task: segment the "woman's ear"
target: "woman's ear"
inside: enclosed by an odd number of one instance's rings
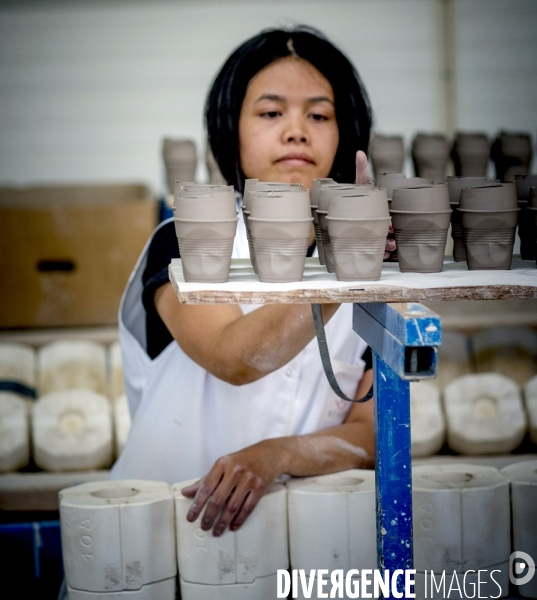
[[[370,169],[368,163],[367,156],[363,151],[359,150],[356,155],[356,184],[361,184],[359,185],[367,184],[372,182]]]

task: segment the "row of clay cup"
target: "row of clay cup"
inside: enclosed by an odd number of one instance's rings
[[[525,260],[533,260],[537,259],[537,249],[535,241],[536,232],[535,223],[534,199],[532,199],[532,192],[537,186],[537,175],[515,175],[515,183],[519,208],[521,209],[519,213],[518,230],[520,241],[520,250],[521,258]]]
[[[238,220],[233,186],[202,185],[177,181],[175,188],[174,211],[174,221],[185,281],[190,282],[222,283],[228,281],[234,239]]]
[[[486,134],[478,132],[472,133],[466,133],[458,132],[455,137],[451,153],[451,157],[453,161],[456,176],[463,177],[485,177],[487,172],[488,164],[490,157],[490,142]]]
[[[243,214],[246,227],[252,265],[260,280],[264,282],[290,282],[301,281],[303,275],[312,221],[309,194],[300,184],[285,184],[274,182],[263,183],[256,180],[246,180],[243,207]]]
[[[487,183],[477,186],[462,188],[458,210],[462,214],[461,219],[462,223],[467,265],[469,270],[508,270],[511,266],[514,242],[519,210],[514,182],[508,183]]]
[[[445,184],[424,184],[411,187],[398,187],[393,190],[392,200],[390,210],[398,252],[398,259],[401,272],[434,273],[442,270],[444,256],[448,230],[450,224],[451,214],[448,191]]]
[[[451,218],[451,234],[453,241],[453,257],[456,262],[462,262],[466,261],[466,253],[464,244],[462,224],[462,214],[458,210],[461,192],[464,188],[481,185],[489,183],[499,183],[499,180],[489,179],[483,176],[464,177],[455,176],[447,178],[447,183],[448,187],[450,204],[453,211]]]

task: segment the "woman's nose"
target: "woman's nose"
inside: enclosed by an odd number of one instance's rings
[[[283,134],[284,142],[289,143],[308,143],[309,137],[306,124],[302,118],[298,117],[292,117],[287,122]]]

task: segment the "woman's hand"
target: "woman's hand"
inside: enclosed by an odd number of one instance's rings
[[[268,439],[229,455],[219,458],[205,477],[193,485],[181,490],[184,496],[194,499],[186,519],[191,522],[196,520],[206,504],[206,508],[201,523],[202,530],[207,531],[214,525],[213,535],[219,537],[229,525],[231,531],[237,530],[252,512],[263,495],[283,471],[280,458],[283,451],[283,444],[279,444],[273,439]]]
[[[356,157],[356,184],[367,184],[372,182],[372,180],[367,158],[366,154],[362,151],[358,151]],[[396,243],[394,238],[393,240],[393,228],[390,221],[389,232],[385,247],[384,259],[390,258],[390,253],[396,250]]]

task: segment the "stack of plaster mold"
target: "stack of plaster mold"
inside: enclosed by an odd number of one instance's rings
[[[175,189],[175,181],[191,182],[195,181],[195,177],[197,165],[197,151],[194,141],[189,139],[180,139],[164,138],[162,148],[162,154],[165,167],[167,187],[169,195],[173,196]]]
[[[526,419],[519,386],[513,380],[495,373],[466,375],[452,381],[444,390],[444,404],[447,421],[447,430],[448,444],[453,450],[462,454],[495,454],[508,453],[518,447],[522,441],[527,428]]]
[[[181,494],[181,490],[197,480],[191,480],[186,482],[175,484],[172,488],[175,498],[177,549],[181,594],[183,600],[273,600],[277,584],[277,570],[288,568],[287,514],[285,486],[276,483],[261,499],[254,512],[237,532],[226,530],[221,537],[214,537],[211,531],[202,531],[199,522],[189,523],[186,518],[192,501]]]
[[[32,397],[35,392],[35,353],[31,347],[20,344],[11,344],[5,343],[0,345],[0,472],[11,471],[24,467],[28,464],[30,457],[29,421],[33,403]]]
[[[389,136],[376,134],[372,139],[370,149],[370,155],[375,178],[377,179],[380,174],[393,172],[397,173],[402,171],[404,162],[404,144],[402,136],[396,135]]]
[[[462,333],[451,331],[442,331],[442,343],[438,350],[438,364],[436,384],[443,390],[448,384],[458,377],[471,373],[472,358],[470,350],[470,339]]]
[[[375,471],[355,469],[328,475],[292,480],[287,483],[288,495],[290,560],[292,569],[304,569],[307,576],[311,569],[327,569],[329,573],[342,568],[345,578],[351,570],[357,569],[354,579],[358,584],[360,569],[376,569],[376,524],[375,501]],[[318,593],[317,579],[313,585],[312,598],[322,598]],[[300,585],[298,598],[304,598]]]
[[[441,134],[429,134],[419,133],[414,138],[412,144],[412,155],[416,176],[424,178],[431,179],[436,183],[446,182],[446,173],[450,152],[450,147],[447,138]]]
[[[422,457],[436,454],[441,448],[444,442],[446,427],[440,396],[440,391],[436,385],[426,381],[410,383],[411,421],[411,451],[413,457]]]
[[[502,469],[502,473],[510,480],[511,496],[512,529],[513,551],[523,552],[530,556],[535,562],[537,558],[537,532],[535,512],[537,505],[537,460],[529,460],[510,465]],[[534,566],[528,565],[529,569],[520,576],[527,581],[517,586],[517,591],[524,597],[537,599],[537,574]],[[522,562],[526,562],[528,558],[521,556]]]
[[[472,338],[472,343],[477,372],[482,373],[492,372],[501,374],[514,380],[522,387],[533,375],[537,374],[537,333],[530,328],[518,327],[496,327],[477,332]]]
[[[92,390],[106,396],[108,392],[107,377],[107,358],[104,346],[90,341],[58,341],[47,344],[41,347],[38,352],[38,369],[39,377],[38,384],[39,394],[43,395],[61,390],[84,389]]]
[[[62,490],[59,494],[62,550],[69,600],[119,600],[123,598],[135,600],[174,600],[176,592],[176,566],[173,495],[168,485],[162,482],[126,480],[116,481],[91,482]]]
[[[525,404],[529,422],[529,429],[530,437],[533,443],[537,444],[537,374],[525,383],[524,391]]]
[[[98,469],[107,467],[111,464],[113,452],[112,427],[111,413],[109,400],[104,396],[88,389],[75,389],[53,392],[42,396],[36,401],[33,412],[32,428],[34,459],[39,468],[50,471],[68,471]]]
[[[502,182],[507,181],[513,181],[516,175],[526,175],[528,174],[532,156],[532,145],[531,136],[524,132],[511,132],[501,131],[492,145],[491,150],[491,157],[495,164],[496,170],[496,175]]]
[[[120,344],[117,342],[110,347],[109,353],[110,375],[110,395],[113,405],[115,454],[118,458],[125,445],[131,426],[131,418],[127,398],[125,393],[122,364],[122,360]]]
[[[431,594],[431,570],[438,582],[445,570],[446,591],[457,574],[458,584],[462,590],[465,572],[467,596],[471,596],[472,583],[477,590],[478,577],[481,581],[481,597],[505,597],[509,590],[509,559],[511,550],[510,525],[509,482],[497,469],[490,467],[460,464],[446,465],[425,465],[414,467],[412,475],[413,497],[413,525],[414,567],[417,571],[415,592],[418,599],[444,597],[442,593]],[[456,588],[446,597],[461,598]]]

